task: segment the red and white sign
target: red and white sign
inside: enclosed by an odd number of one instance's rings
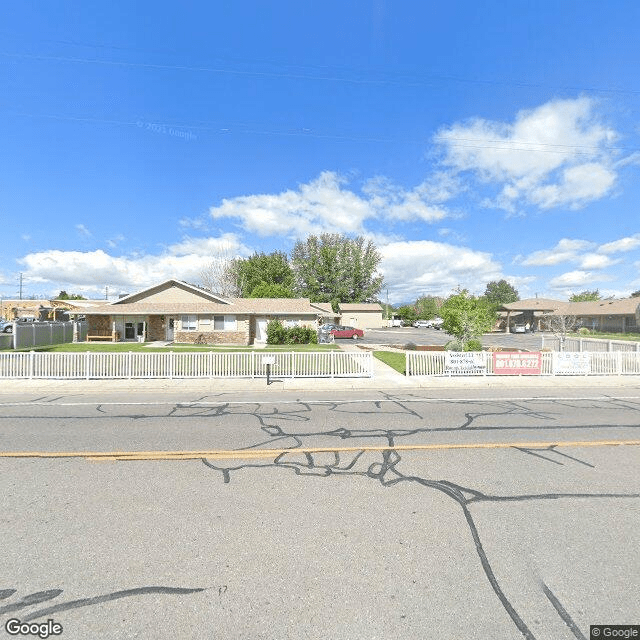
[[[503,375],[541,375],[541,352],[530,353],[510,352],[493,352],[493,368],[494,374]]]

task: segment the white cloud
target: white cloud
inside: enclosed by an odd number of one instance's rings
[[[583,97],[571,100],[554,100],[533,110],[519,111],[513,123],[489,121],[478,118],[466,123],[460,123],[441,129],[434,138],[444,151],[443,163],[456,172],[471,172],[480,182],[498,185],[501,189],[492,204],[513,212],[518,204],[532,204],[544,209],[561,206],[577,208],[610,193],[616,182],[618,165],[611,145],[617,138],[616,132],[601,122],[595,113],[596,103],[588,98]]]
[[[360,195],[346,188],[348,181],[334,172],[326,171],[309,183],[299,185],[297,190],[289,190],[276,194],[260,194],[224,199],[221,205],[210,209],[212,218],[237,218],[245,230],[264,236],[286,236],[300,238],[325,232],[366,235],[365,221],[378,219],[400,221],[419,220],[430,222],[441,220],[450,214],[441,206],[442,200],[450,197],[452,181],[440,176],[409,190],[404,189],[383,178],[370,179],[364,186]]]
[[[574,287],[592,286],[594,282],[605,281],[612,279],[604,274],[595,274],[591,272],[582,270],[576,270],[574,271],[568,272],[554,278],[549,282],[549,286],[554,289],[566,289]]]
[[[542,250],[536,251],[526,257],[518,256],[515,261],[525,266],[547,266],[559,264],[563,262],[578,261],[581,252],[594,247],[595,243],[583,240],[563,238],[553,248],[546,250]]]
[[[580,257],[579,263],[580,269],[602,269],[613,265],[619,262],[619,260],[613,260],[607,256],[595,253],[589,253]]]
[[[133,291],[172,278],[195,282],[200,281],[200,272],[222,251],[231,257],[252,253],[234,234],[226,234],[219,238],[185,239],[179,243],[168,246],[165,252],[159,255],[112,256],[101,250],[87,252],[51,250],[28,254],[18,261],[25,266],[25,277],[33,282],[50,283],[62,288],[77,290],[103,291],[105,285],[120,287]]]
[[[598,252],[606,254],[631,251],[640,247],[640,234],[634,234],[634,235],[622,238],[618,240],[603,244],[598,248]]]
[[[380,248],[383,258],[380,269],[393,297],[391,303],[412,300],[421,295],[449,295],[458,285],[475,293],[483,293],[487,282],[502,278],[500,265],[493,261],[491,254],[453,245],[425,240],[392,242]]]

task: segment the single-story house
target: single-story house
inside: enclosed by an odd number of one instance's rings
[[[244,345],[266,342],[266,328],[269,320],[279,318],[285,326],[305,326],[315,328],[323,321],[335,317],[330,306],[311,302],[305,298],[250,299],[222,297],[200,287],[172,279],[103,305],[83,307],[79,305],[68,313],[75,315],[85,315],[88,327],[87,340],[138,341],[172,341],[180,343],[194,343]]]
[[[500,310],[502,314],[506,314],[506,329],[507,333],[514,323],[533,326],[537,329],[545,329],[545,319],[557,315],[576,317],[576,327],[585,327],[589,329],[604,332],[640,332],[640,298],[610,299],[594,301],[569,302],[538,298],[533,298],[503,305]]]
[[[625,299],[607,299],[595,301],[568,302],[564,303],[553,313],[576,317],[576,327],[585,327],[591,330],[606,332],[640,332],[640,298],[627,298]]]
[[[383,319],[383,307],[378,303],[340,303],[339,306],[341,314],[341,324],[362,329],[379,328],[385,326]]]
[[[562,301],[544,298],[532,298],[505,304],[499,309],[499,316],[504,320],[500,322],[500,326],[508,333],[513,330],[514,325],[522,325],[534,328],[540,330],[540,318],[545,314],[552,313],[561,306],[568,303]]]

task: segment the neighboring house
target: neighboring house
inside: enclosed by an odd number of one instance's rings
[[[568,303],[562,301],[543,298],[532,298],[505,304],[499,309],[499,315],[502,319],[500,325],[507,333],[513,330],[515,325],[522,325],[532,327],[539,331],[540,327],[540,320],[543,315],[553,312],[561,306]]]
[[[612,299],[594,301],[570,302],[535,298],[502,305],[500,310],[506,317],[506,331],[515,324],[527,324],[538,329],[545,329],[545,318],[561,315],[576,317],[576,327],[585,327],[591,330],[606,332],[640,332],[640,298]]]
[[[344,325],[362,329],[380,328],[387,325],[383,320],[383,307],[378,303],[340,303],[341,318],[340,323]]]
[[[585,327],[591,330],[606,332],[640,332],[640,298],[628,298],[626,299],[609,299],[594,301],[568,302],[562,304],[554,313],[576,317],[576,327]]]
[[[77,307],[69,314],[86,316],[88,328],[87,340],[138,341],[171,341],[179,343],[195,343],[241,345],[266,342],[266,326],[271,319],[279,318],[285,327],[298,325],[315,328],[329,310],[322,305],[310,303],[309,299],[299,298],[266,299],[262,298],[248,299],[226,298],[196,286],[177,280],[172,279],[115,301],[98,306],[81,307],[81,301],[76,301]]]

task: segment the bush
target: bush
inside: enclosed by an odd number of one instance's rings
[[[416,344],[412,342],[407,342],[403,347],[404,350],[416,350],[417,346]]]
[[[285,328],[277,318],[269,322],[267,326],[267,344],[271,345],[294,344],[317,344],[317,336],[316,331],[310,328],[297,326],[289,328]]]
[[[578,329],[578,334],[583,335],[590,335],[591,331],[586,327],[582,327]]]
[[[457,339],[455,339],[446,343],[444,348],[448,351],[463,351],[464,347],[461,341]]]
[[[464,346],[464,351],[481,351],[483,350],[482,345],[480,341],[476,339],[472,339],[467,342]]]
[[[286,330],[278,319],[275,319],[270,321],[267,325],[267,344],[273,345],[284,344],[286,336]]]

